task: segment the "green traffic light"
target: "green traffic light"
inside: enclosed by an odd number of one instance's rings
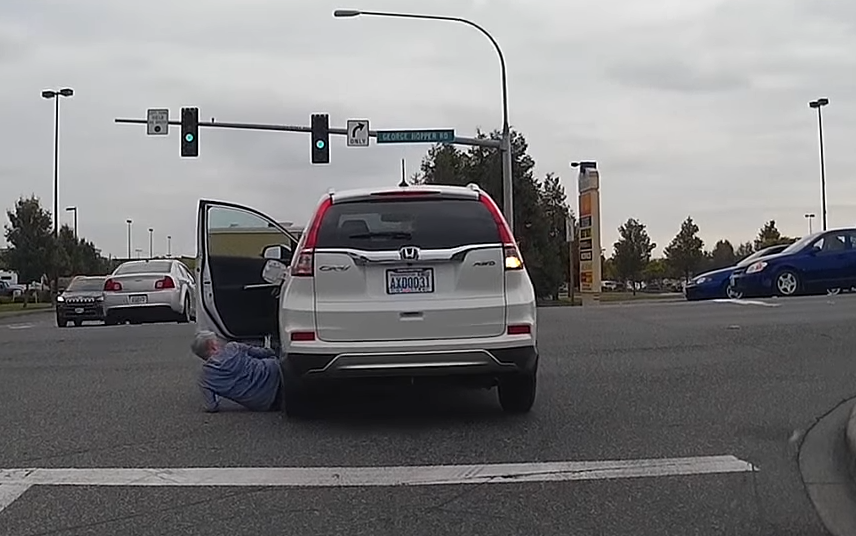
[[[319,149],[324,149],[325,145],[325,142],[322,140],[317,140],[316,143],[316,147]]]
[[[194,138],[194,135],[190,133],[189,133],[185,135],[185,140],[188,142],[193,142]]]

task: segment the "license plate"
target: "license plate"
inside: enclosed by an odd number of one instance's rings
[[[82,308],[75,308],[74,311],[77,314],[82,314],[84,311],[84,309]]]
[[[387,270],[387,294],[411,294],[434,293],[434,276],[433,269],[429,268],[415,269]]]
[[[129,303],[132,304],[146,304],[147,302],[147,296],[145,295],[133,295],[129,297]]]

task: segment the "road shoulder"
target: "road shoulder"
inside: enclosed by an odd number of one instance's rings
[[[799,466],[804,485],[821,521],[833,536],[840,536],[856,534],[856,484],[853,480],[851,471],[853,458],[848,442],[855,434],[850,430],[856,410],[856,397],[841,403],[817,421],[807,432],[800,447],[798,458]],[[848,441],[843,441],[846,434]]]

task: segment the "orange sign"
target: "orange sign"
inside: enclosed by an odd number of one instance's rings
[[[592,207],[591,192],[584,192],[579,196],[580,212],[580,217],[591,216],[592,212]]]

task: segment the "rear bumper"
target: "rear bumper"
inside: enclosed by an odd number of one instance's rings
[[[106,315],[143,314],[167,313],[171,312],[180,314],[183,306],[180,291],[171,289],[158,291],[140,292],[106,292],[104,296],[104,309]],[[130,296],[144,295],[148,298],[145,304],[130,304]]]
[[[493,376],[534,370],[539,356],[534,345],[506,348],[477,348],[434,350],[424,349],[405,351],[349,351],[337,353],[312,353],[290,352],[284,357],[294,375],[311,379],[325,379],[442,376],[474,375]]]

